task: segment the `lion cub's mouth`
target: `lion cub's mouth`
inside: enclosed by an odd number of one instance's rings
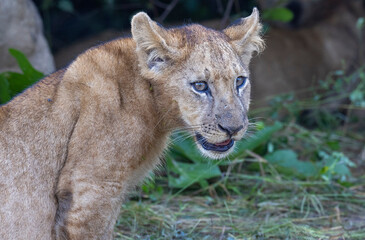
[[[216,144],[210,143],[203,137],[203,136],[198,133],[196,134],[196,138],[200,145],[206,150],[220,152],[225,152],[229,150],[234,144],[234,140],[233,139],[229,139],[220,143],[214,143]]]

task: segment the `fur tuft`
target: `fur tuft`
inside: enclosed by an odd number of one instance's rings
[[[252,13],[249,17],[239,19],[239,21],[225,29],[224,32],[229,38],[231,43],[236,50],[240,55],[243,62],[248,65],[253,54],[254,53],[260,53],[264,50],[265,46],[264,41],[262,38],[261,33],[262,29],[262,25],[259,20],[259,13],[257,9],[258,8],[254,8]]]

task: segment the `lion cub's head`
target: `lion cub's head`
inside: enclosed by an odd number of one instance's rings
[[[227,156],[233,149],[234,142],[242,138],[248,127],[247,113],[250,101],[250,82],[248,66],[253,52],[260,52],[263,47],[263,41],[260,36],[261,25],[258,12],[255,8],[249,17],[241,19],[235,24],[225,29],[221,32],[206,28],[196,24],[172,29],[165,29],[154,22],[144,13],[139,13],[132,18],[132,34],[137,46],[137,52],[142,75],[150,80],[158,96],[164,99],[166,111],[170,110],[167,106],[175,107],[177,118],[188,129],[194,134],[197,145],[203,154],[213,158],[219,158]]]

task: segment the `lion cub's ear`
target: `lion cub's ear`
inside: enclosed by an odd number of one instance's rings
[[[241,57],[244,64],[248,65],[252,56],[253,52],[258,52],[258,53],[262,51],[264,47],[264,42],[260,35],[261,33],[262,26],[259,20],[259,14],[258,9],[254,8],[252,13],[249,17],[239,19],[236,23],[222,31],[230,38],[230,42]]]
[[[140,12],[133,17],[131,22],[132,34],[133,38],[137,45],[137,52],[142,70],[144,72],[152,71],[154,73],[158,73],[163,67],[167,65],[166,63],[178,54],[178,49],[176,41],[167,31],[166,29],[160,26],[155,22],[151,20],[147,14],[143,12]]]

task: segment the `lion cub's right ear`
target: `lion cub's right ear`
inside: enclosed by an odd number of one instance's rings
[[[167,62],[171,60],[174,56],[178,56],[179,52],[176,40],[168,33],[166,29],[160,26],[155,22],[151,20],[147,14],[143,12],[140,12],[133,17],[131,23],[132,36],[137,46],[137,52],[139,59],[139,63],[143,73],[153,72],[154,73],[159,73],[162,69],[168,65]]]

